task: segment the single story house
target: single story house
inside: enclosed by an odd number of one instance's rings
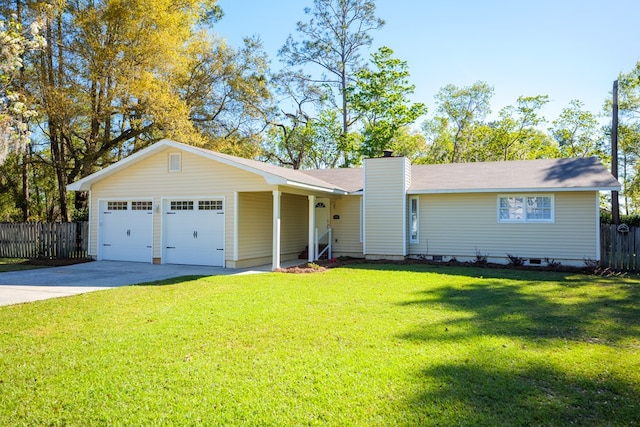
[[[306,250],[308,261],[315,260],[324,242],[333,255],[395,260],[416,257],[438,260],[474,260],[478,255],[494,262],[506,262],[509,254],[536,265],[547,258],[569,265],[582,265],[585,260],[600,260],[599,217],[600,191],[620,190],[619,183],[596,158],[583,158],[432,165],[412,165],[407,158],[390,156],[366,159],[362,168],[311,170],[295,170],[206,150],[169,140],[162,140],[102,170],[69,185],[68,191],[89,191],[89,255],[97,259],[220,266],[238,268],[269,264],[276,270],[282,261],[294,259]]]

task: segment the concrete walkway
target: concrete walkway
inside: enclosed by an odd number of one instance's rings
[[[229,269],[218,267],[175,265],[112,261],[95,261],[66,266],[0,273],[0,306],[9,305],[72,295],[117,287],[151,282],[183,276],[204,276],[254,274],[272,271],[270,265],[247,269]],[[302,262],[295,261],[282,266],[296,265]]]

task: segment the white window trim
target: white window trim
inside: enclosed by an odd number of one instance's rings
[[[514,223],[518,224],[525,223],[529,223],[548,224],[555,223],[555,198],[554,194],[548,194],[529,193],[525,194],[498,194],[496,202],[496,215],[498,223]],[[527,219],[526,212],[526,206],[527,204],[526,199],[533,197],[546,197],[550,198],[551,205],[550,210],[551,219]],[[503,198],[524,198],[524,207],[525,211],[522,219],[501,219],[500,214],[500,200]]]
[[[364,206],[364,197],[360,197],[360,213],[359,211],[360,219],[360,243],[364,243],[364,229],[365,231],[364,222],[365,217]]]
[[[409,235],[410,243],[419,243],[419,231],[420,227],[419,226],[420,218],[419,197],[409,197]],[[415,210],[416,218],[416,233],[415,238],[412,234],[412,228],[413,222],[412,218],[413,212],[412,213],[413,203],[415,199],[416,212]]]

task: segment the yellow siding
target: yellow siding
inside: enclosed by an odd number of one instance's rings
[[[238,256],[239,260],[250,259],[254,259],[264,257],[271,257],[272,249],[272,223],[273,213],[271,192],[265,192],[261,193],[239,193],[238,212],[239,217],[238,244],[239,247]]]
[[[343,196],[332,201],[332,216],[338,215],[339,219],[331,219],[331,226],[333,230],[333,253],[337,256],[350,256],[361,257],[363,254],[363,245],[361,241],[360,231],[360,207],[362,196]]]
[[[365,211],[365,234],[364,251],[366,256],[403,256],[407,254],[406,243],[407,236],[406,223],[406,188],[408,181],[408,160],[402,157],[365,159],[365,193],[364,197]]]
[[[555,223],[498,223],[497,218],[497,194],[470,194],[424,195],[420,196],[419,209],[419,243],[410,245],[411,255],[441,255],[447,257],[466,258],[474,258],[477,253],[493,258],[504,258],[509,254],[523,258],[551,259],[581,263],[585,258],[596,259],[596,192],[555,192]]]
[[[308,214],[308,198],[305,196],[301,196],[284,193],[281,197],[281,255],[283,260],[290,259],[294,259],[304,250],[308,243],[308,231],[309,227]]]
[[[90,256],[97,256],[98,212],[98,203],[100,199],[152,198],[156,207],[161,206],[162,197],[223,197],[225,202],[225,249],[226,259],[230,260],[233,255],[233,241],[234,191],[267,191],[270,197],[272,187],[266,184],[265,180],[260,176],[189,153],[182,151],[182,170],[178,172],[168,172],[168,154],[178,150],[167,149],[98,182],[92,186],[91,207],[92,212],[90,228],[91,238]],[[154,212],[154,229],[153,258],[161,258],[161,215]],[[270,234],[271,228],[270,222],[268,228]]]

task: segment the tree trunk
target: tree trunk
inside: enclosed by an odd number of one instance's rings
[[[32,147],[29,143],[27,150],[29,150],[23,154],[22,159],[22,217],[23,222],[28,222],[30,215],[30,206],[29,187],[29,183],[28,174],[29,170],[28,165],[30,160]]]

